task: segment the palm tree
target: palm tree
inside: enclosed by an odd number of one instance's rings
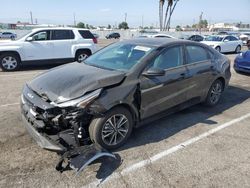
[[[167,8],[165,13],[165,17],[163,26],[163,30],[166,29],[167,20],[168,16],[169,8],[170,10],[173,4],[173,0],[168,0]],[[171,13],[171,10],[170,11]]]
[[[165,1],[166,0],[159,0],[159,19],[160,31],[162,31],[163,27],[163,9]]]
[[[170,26],[170,23],[172,15],[177,4],[179,0],[168,0],[167,7],[165,14],[164,25],[163,24],[163,29],[168,30],[169,30]]]

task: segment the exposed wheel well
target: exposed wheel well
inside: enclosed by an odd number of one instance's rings
[[[0,56],[7,53],[12,53],[18,56],[21,62],[21,58],[19,53],[15,51],[1,51],[0,54]]]

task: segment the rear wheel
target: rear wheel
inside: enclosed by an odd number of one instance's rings
[[[235,53],[240,53],[241,49],[241,47],[242,46],[238,45],[235,50]]]
[[[215,81],[210,88],[207,95],[205,103],[208,106],[213,106],[217,105],[221,97],[221,95],[223,91],[223,85],[222,81],[218,79],[218,80]]]
[[[75,61],[79,62],[80,64],[82,62],[90,56],[90,53],[88,51],[84,50],[80,51],[79,50],[76,54]]]
[[[14,71],[18,70],[20,66],[20,61],[21,63],[19,56],[13,53],[6,53],[0,56],[0,67],[1,67],[3,71]]]
[[[91,140],[95,143],[106,149],[114,149],[119,147],[123,145],[129,137],[131,133],[132,129],[132,123],[133,125],[132,117],[131,113],[125,108],[121,107],[116,107],[107,112],[104,117],[100,118],[97,118],[93,120],[92,121],[89,128],[89,132]]]

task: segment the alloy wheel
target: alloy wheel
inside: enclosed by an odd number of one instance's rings
[[[126,137],[126,136],[129,131],[129,123],[128,119],[125,115],[121,114],[116,114],[112,116],[105,122],[105,123],[102,129],[101,135],[102,133],[102,139],[105,144],[112,146],[112,145],[116,145],[123,141]]]
[[[3,58],[1,64],[2,62],[2,66],[7,70],[13,70],[17,67],[18,63],[16,58],[12,56],[7,56]]]
[[[87,54],[80,54],[78,57],[77,61],[79,62],[83,62],[88,56]]]
[[[219,100],[222,93],[222,86],[220,82],[218,82],[214,84],[211,91],[210,100],[212,104],[216,104]]]

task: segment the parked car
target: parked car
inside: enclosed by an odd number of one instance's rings
[[[107,35],[106,34],[106,39],[110,39],[114,38],[115,39],[119,39],[120,38],[120,34],[118,33],[111,33]]]
[[[240,53],[235,59],[234,62],[234,70],[239,73],[240,72],[250,73],[250,50]]]
[[[246,45],[248,40],[250,40],[250,32],[245,32],[243,33],[238,37],[242,40],[242,41],[244,45]]]
[[[241,51],[243,43],[242,42],[242,41],[233,36],[229,35],[213,35],[206,37],[204,41],[201,41],[201,42],[210,46],[217,50],[217,51],[222,53],[227,52],[232,52],[239,53]]]
[[[236,37],[239,38],[240,34],[239,32],[229,31],[221,31],[216,34],[218,35],[231,35]]]
[[[19,69],[21,65],[42,64],[48,64],[63,63],[75,61],[81,62],[97,50],[97,46],[96,45],[97,41],[96,39],[89,30],[73,28],[42,28],[38,29],[35,29],[30,33],[18,40],[0,44],[0,66],[3,71],[13,71]]]
[[[185,35],[181,37],[180,38],[180,39],[184,39],[198,42],[203,41],[204,37],[200,35]]]
[[[0,34],[0,38],[5,39],[10,39],[14,40],[17,36],[16,34],[9,32],[3,32],[1,33]]]
[[[22,116],[25,126],[41,147],[63,153],[94,143],[101,148],[114,149],[123,145],[129,137],[133,129],[157,117],[178,111],[198,103],[204,103],[209,106],[215,106],[219,101],[223,92],[227,87],[231,76],[229,59],[206,45],[190,41],[171,39],[157,39],[137,39],[118,42],[100,50],[81,63],[73,63],[61,66],[40,75],[25,85],[21,97],[21,106]]]
[[[161,33],[157,33],[159,34],[149,34],[138,36],[141,38],[176,38],[174,37],[173,36]]]

